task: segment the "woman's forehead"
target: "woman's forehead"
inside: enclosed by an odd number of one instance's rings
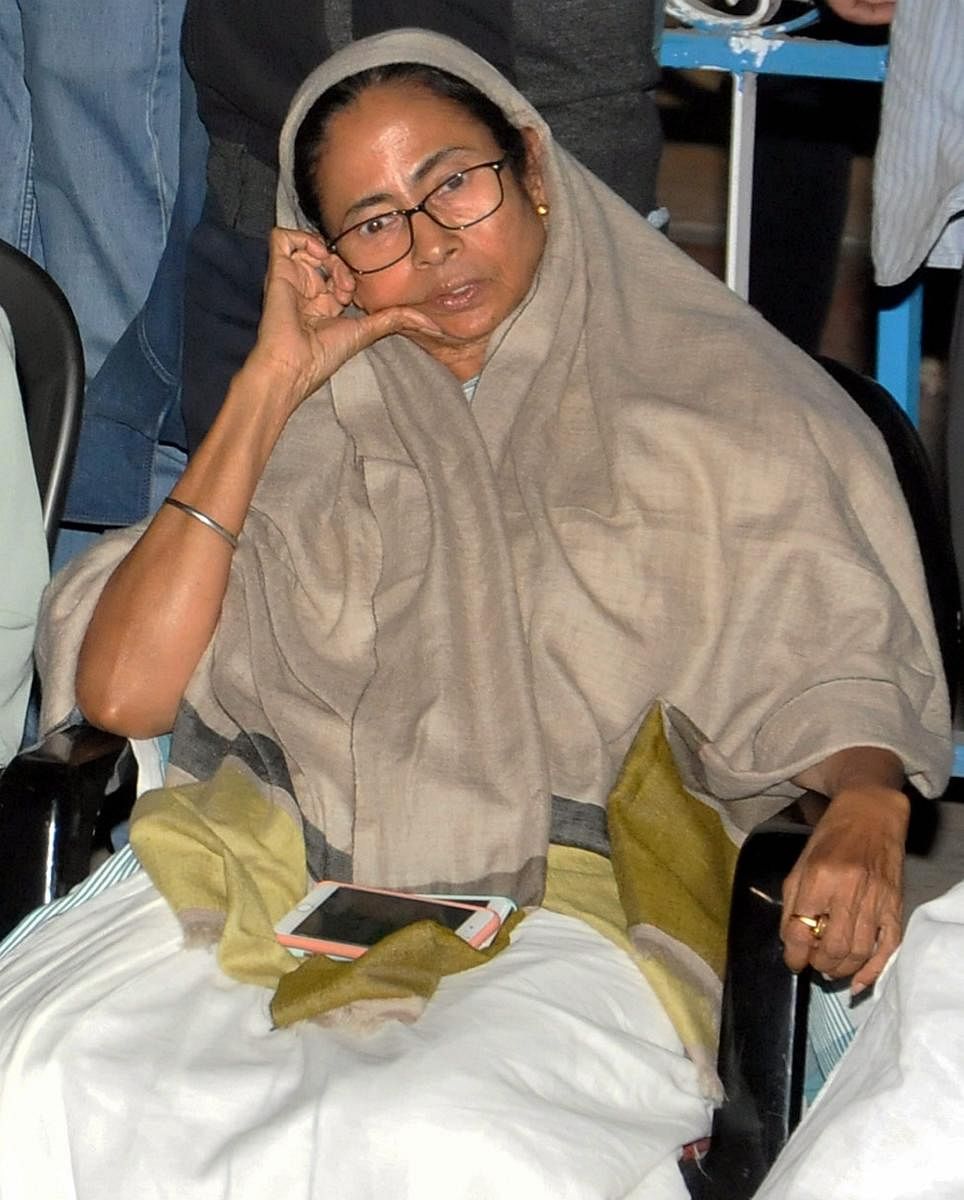
[[[380,156],[406,149],[416,153],[434,150],[444,145],[493,146],[493,135],[485,123],[458,101],[438,95],[426,86],[414,81],[391,81],[372,85],[347,106],[334,114],[328,123],[321,162],[327,158],[337,169],[337,159],[350,158],[376,162]]]
[[[370,205],[393,204],[412,199],[417,190],[432,186],[433,178],[447,167],[454,171],[481,159],[498,157],[500,150],[490,129],[465,107],[418,84],[395,82],[374,85],[330,119],[316,175],[327,221],[340,225],[351,214]]]

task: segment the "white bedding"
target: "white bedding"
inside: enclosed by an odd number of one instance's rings
[[[964,882],[913,913],[903,943],[876,986],[873,1007],[815,1103],[773,1167],[756,1200],[958,1200],[964,1197],[964,1156],[961,1131],[964,1126]]]
[[[181,1200],[452,1200],[456,1198],[550,1200],[632,1197],[683,1200],[687,1194],[676,1165],[680,1145],[708,1133],[710,1110],[677,1037],[646,981],[623,954],[579,921],[541,911],[525,919],[508,950],[478,970],[447,979],[416,1025],[387,1024],[368,1038],[307,1025],[272,1032],[267,1014],[268,992],[224,978],[208,950],[182,950],[176,920],[143,874],[44,925],[0,963],[0,1196],[5,1200],[94,1200],[169,1197]]]

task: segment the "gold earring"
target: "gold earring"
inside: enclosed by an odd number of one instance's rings
[[[545,203],[538,203],[535,207],[535,213],[541,217],[545,217],[550,213],[549,205]]]

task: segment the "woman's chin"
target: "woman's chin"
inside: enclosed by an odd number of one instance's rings
[[[440,313],[434,307],[431,311],[426,307],[420,309],[440,331],[441,337],[413,330],[412,339],[429,350],[432,345],[446,344],[457,345],[476,342],[489,337],[497,325],[488,314],[466,312],[454,313]]]
[[[491,331],[488,327],[477,333],[469,329],[448,327],[450,322],[436,321],[443,335],[436,336],[414,331],[404,333],[408,339],[453,373],[462,382],[475,376],[481,371]]]

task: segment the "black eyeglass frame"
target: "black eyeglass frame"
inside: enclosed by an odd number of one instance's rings
[[[506,154],[501,159],[480,163],[453,173],[431,190],[420,203],[408,209],[385,210],[372,215],[342,231],[337,237],[325,241],[329,251],[340,255],[337,246],[342,239],[372,221],[383,218],[399,216],[406,219],[410,241],[405,251],[390,262],[378,268],[362,269],[355,268],[344,258],[345,265],[356,275],[371,275],[390,268],[407,257],[414,245],[414,232],[411,218],[420,211],[441,228],[453,231],[460,231],[478,224],[492,216],[504,203],[505,195],[502,173],[509,158]],[[459,225],[449,225],[435,216],[425,207],[432,197],[455,178],[490,167],[494,172],[499,185],[500,195],[498,202],[490,211],[472,221]]]

